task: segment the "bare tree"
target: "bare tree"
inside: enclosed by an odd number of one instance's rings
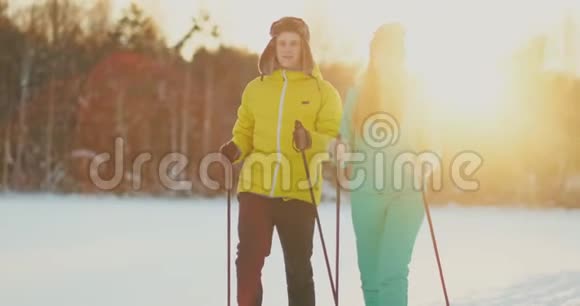
[[[111,0],[98,0],[89,10],[87,15],[89,18],[85,19],[86,21],[87,36],[91,37],[95,37],[106,36],[110,28],[111,22]]]
[[[210,140],[212,139],[211,122],[212,122],[214,101],[213,101],[215,86],[214,88],[215,80],[215,70],[212,56],[207,56],[204,61],[205,65],[204,74],[204,109],[202,135],[203,135],[202,150],[203,153],[207,153],[211,150],[210,145]],[[194,18],[194,28],[199,28],[199,35],[201,35],[206,42],[218,41],[219,37],[219,28],[213,22],[207,12],[202,12],[198,18]]]
[[[126,9],[123,17],[119,20],[111,34],[113,41],[127,49],[138,51],[153,52],[158,51],[161,47],[165,47],[165,43],[163,38],[157,25],[151,17],[146,15],[142,9],[134,3],[132,3],[129,8]]]
[[[204,64],[204,68],[202,77],[204,90],[203,95],[203,112],[201,128],[202,136],[201,151],[205,153],[210,150],[211,132],[211,118],[213,114],[213,96],[215,80],[214,73],[214,69],[211,56],[206,56],[208,51],[204,48],[201,53],[196,51],[193,56],[200,55]],[[202,49],[205,44],[219,42],[219,28],[213,21],[208,13],[202,10],[198,15],[192,19],[192,26],[180,40],[174,45],[173,49],[176,54],[180,54],[185,45],[190,44],[199,45]],[[191,136],[192,125],[190,120],[191,112],[190,105],[194,96],[192,92],[193,79],[192,72],[192,68],[191,64],[185,71],[184,92],[183,99],[180,104],[181,114],[181,130],[179,142],[180,142],[180,152],[188,156],[192,156],[189,151]],[[197,176],[194,172],[192,179],[196,184]]]
[[[18,105],[18,131],[14,176],[18,181],[14,182],[14,185],[18,185],[23,175],[23,151],[25,146],[27,130],[28,130],[26,111],[26,102],[30,96],[30,90],[29,83],[31,75],[32,65],[34,54],[34,49],[28,49],[21,63],[20,79],[21,95]]]
[[[3,148],[4,154],[3,159],[2,184],[4,192],[9,190],[9,182],[8,180],[10,171],[9,170],[10,165],[13,163],[13,160],[11,152],[11,136],[10,138],[11,132],[10,125],[7,125],[4,131],[4,139]]]
[[[5,15],[8,8],[8,1],[6,0],[0,0],[0,16],[4,16]]]

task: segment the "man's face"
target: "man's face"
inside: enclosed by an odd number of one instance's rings
[[[301,43],[301,37],[297,33],[291,32],[282,32],[277,36],[276,43],[276,56],[278,61],[282,68],[286,69],[299,70],[301,65],[301,52],[302,48]]]

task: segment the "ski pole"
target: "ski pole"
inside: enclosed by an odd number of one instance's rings
[[[337,203],[336,210],[336,253],[335,279],[336,305],[339,305],[339,279],[340,249],[340,215],[341,193],[341,186],[339,180],[339,173],[340,169],[336,145],[334,149],[335,164],[337,172],[335,173],[336,193],[336,199]],[[340,136],[336,138],[340,140]]]
[[[226,158],[224,160],[224,176],[225,186],[227,194],[227,230],[226,228],[227,236],[227,265],[226,263],[227,271],[227,290],[226,294],[227,302],[227,306],[231,306],[231,205],[231,194],[233,182],[232,174],[233,172],[232,165],[231,161]]]
[[[227,192],[227,305],[230,306],[231,304],[231,189],[228,185]]]
[[[331,270],[324,238],[315,198],[312,186],[310,174],[308,165],[305,153],[305,149],[301,146],[299,146],[298,149],[301,153],[308,182],[310,194],[312,202],[315,207],[315,214],[317,226],[320,236],[327,270],[333,298],[335,306],[338,306],[337,292],[334,283]],[[295,123],[295,128],[294,135],[297,135],[297,131],[303,127],[300,121],[296,120]],[[296,141],[295,137],[293,141]]]
[[[423,189],[422,195],[425,212],[428,220],[432,241],[437,262],[439,273],[441,283],[446,303],[446,306],[450,305],[447,291],[444,278],[443,271],[438,250],[437,244],[435,236],[434,229],[427,200],[426,199],[425,192]]]

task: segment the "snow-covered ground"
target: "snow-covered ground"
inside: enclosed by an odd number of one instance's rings
[[[0,195],[0,305],[21,306],[72,306],[87,305],[104,306],[153,305],[226,306],[226,212],[225,199],[190,199],[186,200],[91,198],[76,196],[31,195]],[[580,306],[580,210],[539,210],[484,208],[466,208],[450,205],[443,208],[433,208],[432,213],[449,293],[452,305],[497,306]],[[410,278],[410,305],[435,306],[444,304],[427,223],[424,223],[415,249]],[[340,305],[351,306],[363,305],[360,289],[349,206],[344,204],[342,212]],[[263,278],[265,290],[264,305],[287,305],[281,250],[276,236],[273,251],[267,260]],[[331,306],[332,302],[320,244],[317,232],[314,259],[318,306]],[[325,202],[320,208],[325,237],[330,250],[334,250],[334,205]],[[233,200],[233,238],[236,234],[237,201]]]

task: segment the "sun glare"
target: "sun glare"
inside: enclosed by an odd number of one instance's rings
[[[362,66],[368,61],[368,46],[374,30],[382,23],[392,21],[401,22],[407,30],[407,56],[409,69],[425,86],[427,96],[436,115],[448,121],[492,126],[510,108],[503,104],[502,96],[507,92],[505,69],[501,65],[502,61],[520,48],[530,39],[537,35],[551,33],[566,13],[574,10],[576,20],[580,20],[580,2],[564,0],[544,0],[529,2],[514,0],[462,1],[455,0],[421,1],[417,0],[377,2],[368,0],[348,1],[313,0],[293,1],[274,0],[270,1],[252,0],[240,1],[234,0],[202,1],[195,2],[197,8],[206,8],[221,29],[221,42],[227,45],[238,46],[257,53],[262,51],[268,39],[268,31],[271,21],[285,15],[302,16],[311,26],[311,45],[319,61],[337,60],[358,63]],[[181,0],[139,0],[155,8],[170,41],[178,39],[185,32],[195,12],[193,3],[184,11]],[[129,0],[115,0],[119,3]]]
[[[408,54],[408,66],[411,72],[422,84],[434,115],[446,121],[456,121],[464,123],[481,124],[492,124],[502,111],[501,98],[506,89],[505,76],[501,68],[502,53],[498,51],[499,46],[485,42],[458,40],[456,35],[440,35],[435,39],[427,33],[421,38],[421,32],[411,32],[409,33]]]

